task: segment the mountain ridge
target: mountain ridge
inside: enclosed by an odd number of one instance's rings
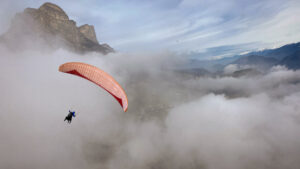
[[[256,55],[249,55],[239,58],[230,64],[247,65],[249,65],[254,66],[260,69],[264,70],[268,69],[277,63],[278,63],[278,60],[274,58],[272,58]]]

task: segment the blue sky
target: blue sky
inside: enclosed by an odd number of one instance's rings
[[[60,5],[64,9],[71,19],[75,20],[78,26],[85,23],[94,25],[100,43],[107,43],[119,51],[127,52],[136,51],[146,51],[169,50],[184,53],[189,52],[204,53],[213,50],[226,50],[223,54],[208,56],[213,58],[217,58],[229,55],[233,53],[241,53],[253,50],[277,47],[289,43],[300,41],[300,7],[300,0],[113,0],[109,1],[105,0],[83,0],[79,1],[69,0],[54,0],[50,2]],[[32,7],[36,8],[47,1],[41,0],[15,0],[9,1],[3,0],[0,2],[1,10],[0,25],[6,25],[15,12],[21,11],[26,7]],[[0,32],[5,31],[5,26],[1,26]]]

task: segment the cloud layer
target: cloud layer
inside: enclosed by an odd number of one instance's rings
[[[234,77],[189,79],[172,71],[177,62],[172,53],[141,54],[114,54],[103,56],[96,54],[91,54],[80,56],[61,49],[53,51],[31,49],[21,52],[12,52],[1,46],[0,69],[1,67],[0,128],[1,137],[0,144],[0,168],[76,168],[131,168],[207,168],[235,169],[244,168],[298,168],[300,164],[298,158],[300,153],[299,144],[300,114],[299,110],[300,88],[300,72],[288,70],[281,67],[274,68],[269,73],[254,78],[250,77],[232,78]],[[108,93],[87,81],[77,77],[58,72],[58,65],[69,61],[79,61],[88,63],[98,66],[112,75],[118,80],[128,94],[129,104],[128,112],[124,113],[116,101]],[[77,111],[77,115],[70,126],[62,121],[68,112],[68,108]]]

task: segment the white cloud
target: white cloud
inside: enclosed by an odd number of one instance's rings
[[[15,168],[19,167],[30,168],[121,168],[199,168],[203,167],[210,168],[232,169],[239,168],[275,168],[279,166],[283,168],[296,168],[300,165],[297,159],[299,152],[299,112],[299,91],[300,72],[288,70],[281,68],[275,68],[267,74],[254,78],[249,77],[235,78],[231,77],[188,79],[167,69],[169,65],[176,66],[177,61],[172,53],[139,54],[112,54],[105,56],[98,55],[94,53],[81,56],[60,49],[50,52],[29,49],[25,51],[16,51],[12,52],[4,48],[0,48],[2,54],[0,58],[1,83],[0,112],[0,129],[1,133],[0,148],[0,168]],[[127,93],[129,101],[129,107],[128,112],[124,113],[118,104],[108,93],[87,81],[77,77],[58,72],[58,65],[69,61],[79,61],[96,65],[114,76],[124,88]],[[70,107],[78,113],[71,125],[62,122]],[[39,49],[47,48],[40,45]]]

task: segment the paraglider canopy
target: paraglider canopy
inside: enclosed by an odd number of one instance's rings
[[[59,70],[61,72],[72,74],[81,77],[90,81],[101,87],[111,94],[120,104],[125,112],[127,111],[128,105],[128,101],[127,96],[125,92],[118,82],[111,76],[107,73],[100,69],[94,66],[85,63],[75,62],[69,62],[64,64],[60,65]]]

